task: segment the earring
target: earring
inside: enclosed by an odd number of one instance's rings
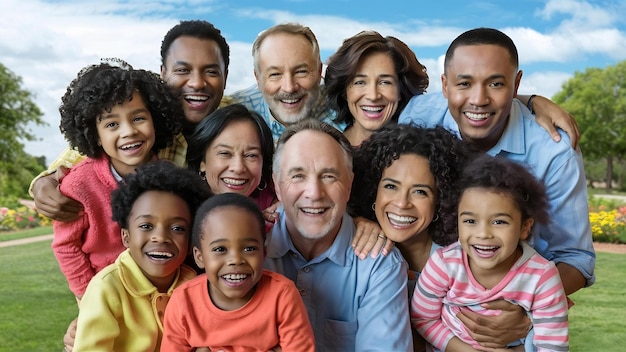
[[[372,203],[371,207],[374,212],[375,210],[375,203],[376,202]]]
[[[261,188],[261,183],[257,186],[257,190],[261,191],[265,189],[267,186],[267,181],[266,183],[263,179],[262,182],[263,180],[263,185]]]
[[[436,214],[434,220],[433,218],[432,222],[436,222],[439,218],[438,214]]]
[[[204,171],[199,171],[199,175],[202,180],[206,181],[206,172]]]

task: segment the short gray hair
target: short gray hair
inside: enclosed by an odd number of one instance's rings
[[[311,43],[313,52],[312,53],[318,62],[321,63],[321,59],[319,45],[315,35],[309,27],[296,23],[284,23],[269,28],[261,32],[254,41],[252,48],[252,52],[254,64],[254,69],[258,74],[258,56],[260,47],[265,39],[271,35],[280,33],[303,36],[307,41]]]
[[[282,133],[277,142],[277,145],[273,160],[273,172],[276,177],[280,177],[280,165],[284,146],[291,137],[300,132],[308,130],[324,133],[332,138],[339,144],[342,149],[348,169],[352,172],[353,166],[353,148],[347,138],[338,130],[329,124],[314,118],[307,118],[291,125]]]

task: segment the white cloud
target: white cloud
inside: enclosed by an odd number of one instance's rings
[[[33,155],[45,155],[49,163],[67,145],[58,129],[58,105],[67,85],[82,67],[96,63],[103,57],[119,57],[138,67],[158,72],[160,61],[159,49],[163,35],[179,20],[168,16],[177,16],[182,5],[176,0],[119,2],[113,1],[98,1],[44,2],[37,0],[4,0],[0,17],[0,61],[16,74],[23,78],[23,88],[34,93],[36,103],[42,110],[49,126],[32,128],[44,141],[26,144],[26,151]],[[573,61],[585,62],[585,57],[600,56],[618,61],[626,57],[626,34],[616,28],[626,8],[619,4],[603,7],[580,1],[551,0],[535,13],[536,17],[521,21],[522,25],[502,29],[513,38],[519,49],[521,62],[535,69],[545,62],[569,63]],[[443,55],[449,43],[466,28],[452,27],[445,18],[432,18],[399,22],[364,21],[340,15],[300,15],[290,11],[266,11],[262,9],[236,9],[237,3],[193,0],[183,4],[188,9],[193,9],[194,17],[210,19],[217,6],[229,8],[229,15],[253,19],[263,19],[272,23],[294,21],[308,24],[316,34],[323,50],[331,53],[338,48],[344,39],[366,29],[376,30],[382,34],[396,36],[411,46],[421,62],[427,66],[431,82],[429,92],[441,91],[440,77],[443,67]],[[231,61],[226,93],[255,84],[249,42],[228,38],[231,49]],[[547,72],[527,71],[522,82],[521,93],[529,92],[552,96],[572,74],[552,70]],[[539,30],[547,26],[545,22],[549,22],[549,30]]]

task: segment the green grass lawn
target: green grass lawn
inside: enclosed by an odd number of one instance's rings
[[[18,239],[38,236],[43,235],[52,234],[53,230],[52,226],[44,226],[38,227],[23,230],[7,232],[0,232],[0,242]]]
[[[62,338],[69,322],[77,315],[77,306],[50,248],[50,240],[18,246],[0,248],[0,257],[2,261],[0,267],[0,317],[0,351],[62,351]],[[581,290],[571,297],[576,304],[570,311],[570,341],[571,351],[624,351],[626,346],[626,255],[620,254],[598,253],[596,272],[597,280],[594,286]]]

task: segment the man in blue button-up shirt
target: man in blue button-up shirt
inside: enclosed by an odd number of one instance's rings
[[[278,221],[273,228],[267,246],[266,268],[281,273],[295,282],[304,301],[314,332],[318,351],[412,351],[412,338],[409,321],[406,283],[407,277],[407,266],[398,250],[394,248],[389,255],[358,260],[350,244],[355,228],[352,218],[346,213],[346,206],[349,196],[353,177],[350,145],[346,138],[336,129],[315,119],[309,119],[288,127],[279,140],[274,162],[274,178],[277,194],[282,203]]]

